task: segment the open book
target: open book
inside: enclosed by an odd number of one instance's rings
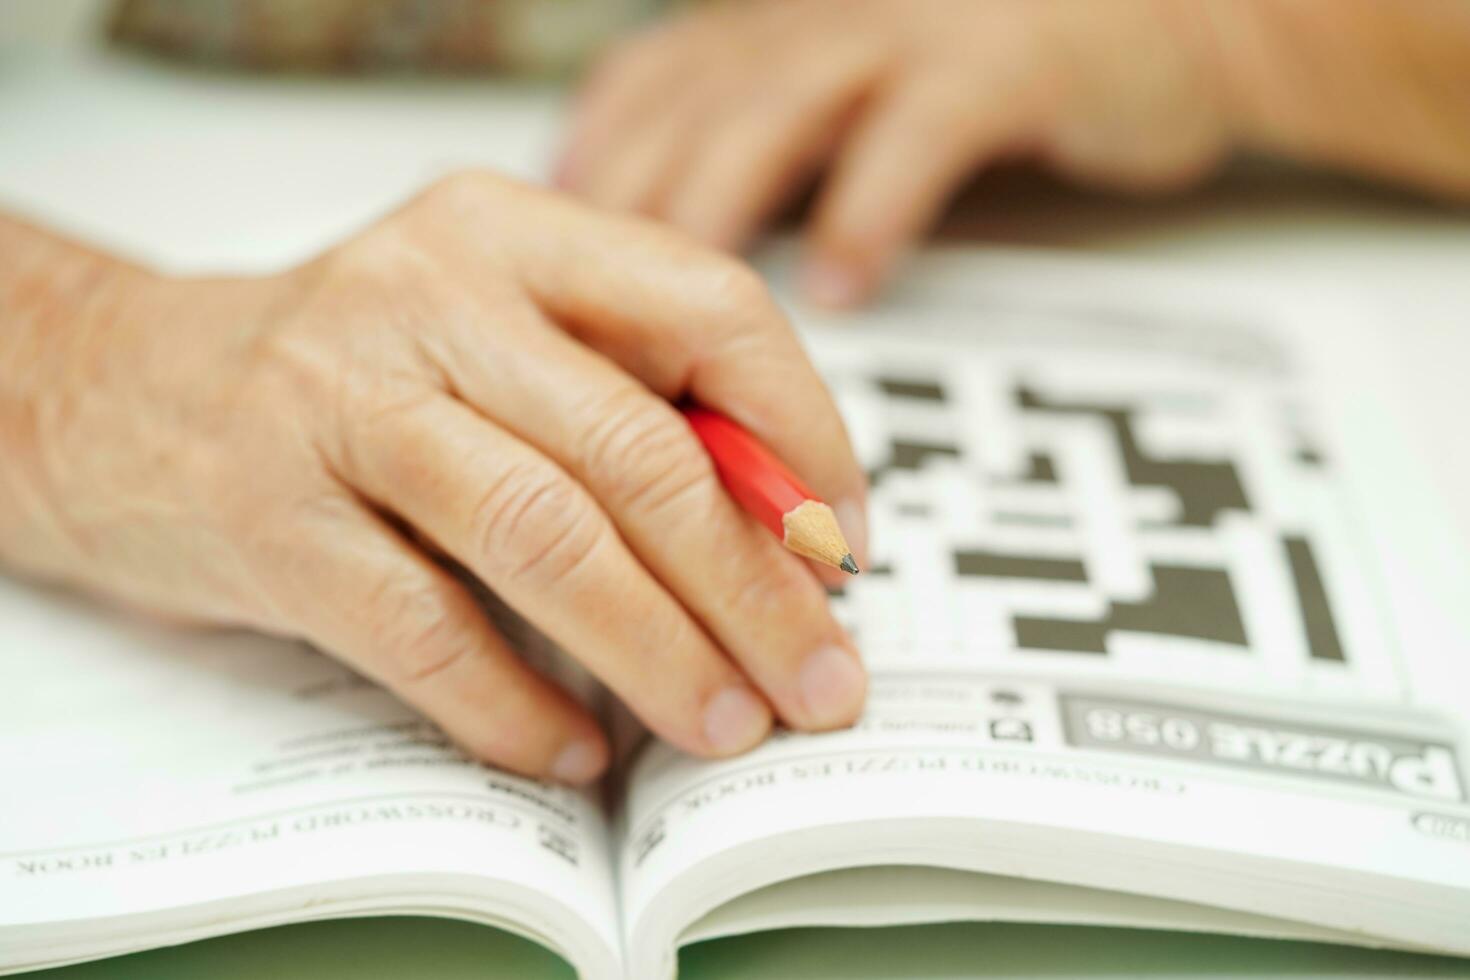
[[[0,969],[36,968],[291,921],[388,913],[447,915],[515,931],[549,946],[592,980],[671,978],[680,943],[800,924],[861,926],[962,919],[1126,925],[1377,945],[1470,955],[1469,641],[1453,599],[1470,589],[1392,405],[1380,340],[1342,311],[1163,282],[1151,275],[1048,260],[939,258],[918,269],[884,309],[838,320],[800,318],[872,475],[873,565],[832,599],[874,671],[870,709],[855,729],[816,736],[782,734],[743,758],[701,763],[630,731],[623,765],[598,793],[578,793],[487,770],[460,758],[429,723],[332,660],[302,646],[251,636],[173,632],[108,614],[80,599],[0,580]]]

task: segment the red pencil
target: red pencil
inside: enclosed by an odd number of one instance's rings
[[[832,511],[759,441],[729,418],[705,408],[688,406],[681,409],[711,458],[725,487],[742,507],[770,529],[793,552],[853,574],[859,570]]]

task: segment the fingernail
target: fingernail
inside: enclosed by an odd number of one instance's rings
[[[714,752],[723,755],[738,753],[753,746],[766,736],[771,724],[771,715],[766,705],[749,690],[740,686],[732,686],[724,689],[712,697],[706,705],[703,719],[706,739]]]
[[[824,646],[809,656],[801,668],[799,675],[799,690],[809,717],[818,726],[842,725],[851,722],[861,709],[867,686],[866,674],[853,654],[837,646]]]
[[[823,258],[815,258],[806,262],[801,275],[801,285],[806,296],[820,306],[837,309],[852,307],[862,299],[863,285],[861,279],[850,267]]]
[[[554,780],[571,785],[580,785],[590,782],[600,774],[603,766],[602,751],[598,745],[589,741],[573,741],[562,748],[551,765],[550,774]]]
[[[845,499],[838,502],[834,509],[839,525],[860,568],[866,567],[869,561],[868,544],[868,533],[866,507],[856,499]]]

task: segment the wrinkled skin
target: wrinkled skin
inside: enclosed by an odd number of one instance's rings
[[[277,277],[171,282],[0,218],[0,248],[10,259],[0,326],[0,559],[26,575],[62,581],[169,618],[240,625],[311,640],[417,705],[477,757],[527,774],[582,783],[606,766],[609,748],[594,719],[563,691],[524,665],[434,553],[449,555],[601,677],[658,734],[692,753],[726,756],[761,741],[775,719],[805,730],[850,724],[864,700],[865,675],[851,643],[831,617],[818,575],[733,504],[671,400],[689,395],[744,422],[838,507],[860,542],[865,485],[832,402],[758,278],[741,264],[636,218],[606,217],[546,191],[477,173],[445,179],[394,215],[310,264]]]

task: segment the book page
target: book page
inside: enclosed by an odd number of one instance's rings
[[[1035,876],[1050,863],[1044,848],[1002,828],[1049,828],[1167,848],[1176,862],[1191,848],[1351,872],[1359,882],[1410,881],[1434,894],[1470,895],[1463,721],[1433,703],[1455,704],[1453,651],[1465,649],[1465,633],[1427,633],[1417,605],[1427,590],[1400,572],[1430,567],[1405,557],[1390,577],[1382,543],[1409,548],[1395,485],[1358,477],[1386,471],[1412,485],[1401,447],[1352,422],[1364,392],[1383,390],[1368,337],[1314,306],[1307,317],[1219,289],[1202,292],[1108,269],[1012,260],[966,282],[925,279],[884,309],[830,324],[807,316],[809,345],[835,391],[872,482],[873,559],[832,601],[874,672],[869,711],[853,731],[817,736],[785,735],[740,760],[702,764],[650,743],[630,783],[623,862],[624,916],[637,937],[641,916],[673,928],[659,900],[677,891],[683,914],[704,910],[764,873],[782,878],[857,863],[953,863],[936,821],[983,821],[1010,852],[964,849],[976,870]],[[1109,859],[1053,869],[1061,881],[1229,904],[1228,885],[1193,876],[1102,871]],[[1343,926],[1325,901],[1302,920]]]
[[[183,631],[144,624],[70,596],[0,579],[0,646],[5,652],[0,699],[0,776],[5,788],[0,823],[0,969],[19,969],[304,918],[395,910],[476,918],[514,929],[559,949],[592,976],[615,970],[619,940],[604,817],[593,797],[489,770],[465,760],[430,724],[378,687],[307,646],[249,635]]]
[[[957,921],[980,918],[986,921],[1161,929],[1311,941],[1362,944],[1361,936],[1210,907],[1040,881],[921,866],[880,866],[845,869],[801,877],[744,895],[707,915],[688,930],[683,938],[690,942],[800,926],[865,927]]]

